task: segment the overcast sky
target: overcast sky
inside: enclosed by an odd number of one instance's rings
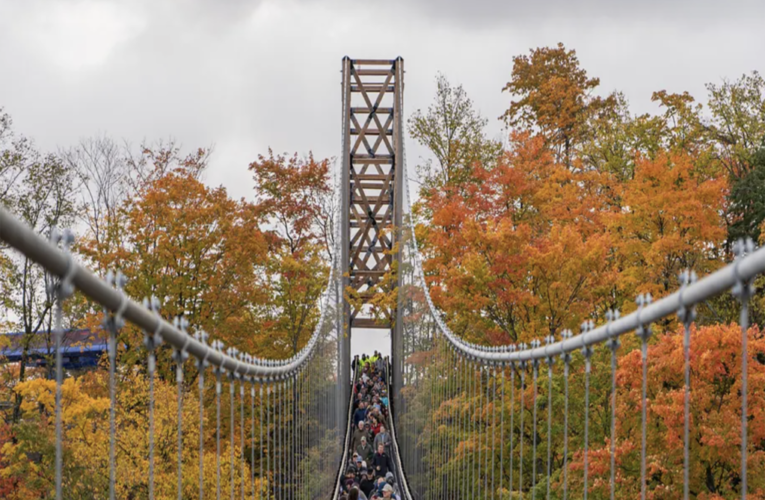
[[[206,182],[226,185],[234,196],[249,196],[252,184],[245,166],[270,146],[278,152],[313,152],[320,157],[337,156],[340,148],[340,58],[405,58],[406,109],[426,108],[433,95],[437,71],[464,87],[490,122],[491,135],[501,136],[499,117],[511,99],[500,91],[509,78],[513,55],[561,41],[575,50],[590,75],[601,77],[601,94],[618,88],[626,93],[635,112],[655,110],[649,99],[653,90],[688,91],[703,100],[706,84],[765,67],[764,0],[585,0],[381,0],[258,0],[122,0],[0,0],[0,104],[13,116],[16,130],[34,138],[41,148],[51,150],[76,143],[81,138],[103,133],[138,144],[144,139],[175,138],[188,149],[214,144],[215,151]],[[410,143],[408,149],[410,163],[425,153]]]

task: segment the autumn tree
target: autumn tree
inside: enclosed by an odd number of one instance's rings
[[[715,150],[718,157],[733,179],[742,179],[754,165],[754,156],[761,147],[765,134],[765,80],[756,70],[732,82],[725,80],[720,85],[706,84],[709,95],[708,104],[712,116],[709,124],[709,128],[715,141]]]
[[[740,445],[741,395],[741,327],[734,323],[692,328],[692,345],[690,353],[692,395],[690,401],[690,492],[697,498],[739,498]],[[682,498],[684,373],[683,326],[678,327],[656,338],[648,350],[647,447],[647,485],[649,494],[657,498]],[[617,498],[630,498],[638,496],[640,491],[640,463],[642,378],[634,375],[641,372],[641,353],[639,349],[625,351],[619,362],[617,376],[617,418],[616,432]],[[749,382],[748,393],[750,418],[748,427],[749,487],[751,498],[762,498],[765,491],[765,450],[762,446],[765,435],[762,416],[765,367],[758,359],[765,355],[765,344],[758,326],[748,330]],[[607,496],[610,471],[610,444],[607,435],[591,440],[591,494]],[[574,469],[581,469],[582,457],[579,453],[572,464]],[[580,476],[575,475],[576,488],[581,488]]]
[[[258,272],[265,266],[266,240],[260,229],[262,217],[256,207],[246,202],[232,200],[224,188],[209,188],[196,178],[197,164],[178,166],[171,171],[154,177],[123,205],[125,225],[121,245],[108,252],[100,252],[94,242],[83,245],[83,252],[105,269],[120,269],[128,277],[127,294],[137,298],[156,296],[162,301],[162,313],[164,317],[184,316],[194,328],[203,329],[214,337],[241,348],[249,345],[251,332],[246,329],[248,312],[265,300]],[[123,362],[130,364],[139,361],[140,352],[135,350],[143,342],[142,333],[129,329],[120,337],[125,346]]]
[[[653,160],[644,159],[637,162],[635,178],[621,186],[625,208],[613,215],[610,230],[619,236],[615,241],[622,267],[620,283],[630,298],[637,292],[650,292],[656,297],[665,295],[678,286],[677,276],[681,270],[691,268],[704,275],[722,265],[726,228],[720,208],[723,204],[727,186],[726,179],[707,179],[698,175],[693,164],[693,157],[683,153],[665,153]]]
[[[422,165],[418,165],[418,173],[427,187],[435,189],[452,184],[459,184],[468,180],[473,166],[476,162],[482,164],[485,169],[495,163],[499,155],[501,147],[500,143],[487,138],[485,130],[488,121],[474,108],[473,102],[468,96],[462,85],[453,86],[444,75],[438,74],[436,78],[437,89],[433,102],[425,113],[419,109],[410,116],[408,123],[410,136],[428,149],[435,158],[436,166],[430,158]]]
[[[721,172],[713,154],[713,145],[710,140],[709,129],[702,115],[703,105],[687,92],[677,93],[670,93],[665,90],[653,92],[652,101],[659,103],[664,113],[660,115],[661,123],[660,145],[661,149],[675,153],[683,153],[692,158],[698,173],[717,177]]]
[[[513,58],[513,66],[511,79],[502,90],[516,98],[502,117],[509,127],[538,132],[544,137],[549,145],[556,153],[558,160],[571,166],[575,151],[587,135],[587,122],[596,110],[603,106],[611,105],[612,97],[605,99],[591,95],[601,81],[597,78],[589,78],[586,71],[581,67],[575,50],[568,50],[560,43],[555,47],[532,48],[529,55],[520,55]]]
[[[13,133],[11,119],[0,110],[0,193],[4,194],[0,201],[5,208],[10,210],[37,233],[47,238],[54,228],[68,227],[74,220],[76,209],[73,190],[75,182],[73,172],[56,156],[39,152],[31,140]],[[3,286],[3,306],[11,313],[10,327],[23,332],[21,343],[21,360],[17,381],[25,380],[31,342],[36,335],[45,335],[49,346],[53,345],[51,336],[53,319],[54,289],[57,279],[27,257],[11,251],[5,247],[0,247],[2,254],[0,258],[0,282]],[[13,420],[17,421],[21,415],[21,397],[17,394],[14,404]]]
[[[731,213],[733,220],[729,231],[730,239],[734,241],[740,238],[751,237],[756,241],[760,241],[762,234],[762,225],[765,220],[765,199],[763,195],[762,187],[765,183],[765,144],[751,158],[751,166],[748,172],[739,179],[735,180],[731,188],[730,198],[731,202]]]
[[[270,150],[267,156],[260,155],[249,167],[255,181],[256,205],[268,222],[268,261],[266,267],[265,284],[270,300],[258,311],[257,320],[261,332],[261,346],[268,355],[287,357],[298,352],[311,335],[319,317],[318,300],[326,286],[330,259],[333,255],[333,222],[327,219],[333,212],[332,189],[329,183],[329,160],[315,160],[310,153],[307,158],[275,154]]]
[[[103,369],[75,377],[66,378],[62,386],[63,458],[62,482],[67,498],[102,498],[109,488],[109,428],[108,376]],[[25,500],[35,498],[50,498],[54,497],[55,457],[55,381],[37,378],[20,383],[17,390],[23,397],[22,413],[24,418],[15,428],[15,439],[6,441],[0,451],[0,477],[7,478],[10,484],[4,497],[10,500]],[[115,480],[116,496],[120,498],[148,498],[148,413],[145,409],[149,399],[148,379],[136,370],[127,370],[116,394],[116,463]],[[186,443],[199,443],[199,401],[196,391],[185,392],[183,399],[183,417],[178,421],[175,381],[156,379],[155,384],[155,466],[154,470],[155,498],[169,500],[177,497],[177,464],[174,459],[177,449],[176,433],[180,424]],[[217,469],[215,448],[206,450],[202,468],[205,479],[205,497],[214,497],[216,493],[216,474],[234,478],[234,492],[230,481],[221,481],[221,493],[227,497],[244,488],[250,490],[250,463],[243,472],[243,457],[248,455],[238,442],[234,449],[235,463],[230,462],[232,442],[224,440]],[[197,498],[199,485],[199,447],[183,446],[182,461],[195,466],[183,466],[182,481],[182,498]],[[205,414],[204,430],[208,443],[215,443],[214,414]]]
[[[587,316],[600,296],[608,293],[608,284],[614,277],[608,267],[609,237],[603,234],[602,201],[597,190],[590,189],[597,181],[597,173],[571,170],[556,161],[542,138],[520,133],[513,138],[512,147],[489,172],[476,165],[473,180],[462,186],[462,197],[453,188],[434,195],[427,202],[433,214],[431,225],[418,230],[424,239],[423,250],[428,258],[426,265],[437,303],[451,313],[451,323],[455,330],[475,341],[507,343],[557,333],[564,327],[572,327]]]

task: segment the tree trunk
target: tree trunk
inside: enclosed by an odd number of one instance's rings
[[[21,383],[25,377],[25,370],[29,357],[29,346],[32,336],[31,332],[25,331],[22,343],[22,353],[20,363],[18,383]],[[13,424],[18,423],[20,416],[20,407],[23,399],[17,391],[15,397],[13,413]]]

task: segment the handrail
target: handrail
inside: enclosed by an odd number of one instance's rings
[[[347,460],[349,443],[352,435],[352,412],[354,400],[353,395],[349,398],[346,433],[343,445],[343,452],[337,476],[335,489],[332,498],[333,500],[339,497],[342,485],[343,476],[343,472],[345,469]],[[353,365],[353,373],[352,380],[354,385],[358,374],[358,356],[356,356]]]
[[[413,497],[411,493],[401,460],[393,415],[393,398],[390,397],[390,390],[389,392],[389,412],[388,412],[390,431],[391,431],[393,445],[395,449],[395,457],[397,472],[397,481],[401,488],[401,492],[404,496],[404,500],[413,500]],[[386,382],[388,387],[391,387],[390,382],[392,366],[388,358],[386,356]]]

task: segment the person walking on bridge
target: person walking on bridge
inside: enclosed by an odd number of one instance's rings
[[[393,487],[389,484],[385,484],[385,485],[382,490],[383,495],[383,499],[391,499],[398,500],[400,499],[399,495],[396,494]]]
[[[386,430],[385,425],[381,423],[379,427],[379,431],[374,439],[374,448],[377,449],[380,445],[384,446],[386,454],[391,457],[391,446],[392,442],[390,434]]]
[[[383,444],[380,444],[377,449],[378,450],[373,459],[373,467],[377,476],[383,479],[388,472],[393,470],[393,465],[389,457],[385,452],[385,448]]]
[[[363,420],[358,422],[357,427],[352,437],[351,450],[355,450],[361,443],[361,439],[369,440],[369,435],[365,428],[365,423]]]
[[[354,425],[358,425],[358,423],[366,419],[367,415],[367,411],[366,402],[361,401],[358,409],[354,413]]]
[[[373,447],[368,441],[366,437],[362,436],[360,439],[360,444],[353,450],[365,461],[370,462],[374,455]]]
[[[364,473],[360,482],[360,490],[364,493],[366,497],[370,497],[372,492],[375,488],[375,471],[371,468]]]

